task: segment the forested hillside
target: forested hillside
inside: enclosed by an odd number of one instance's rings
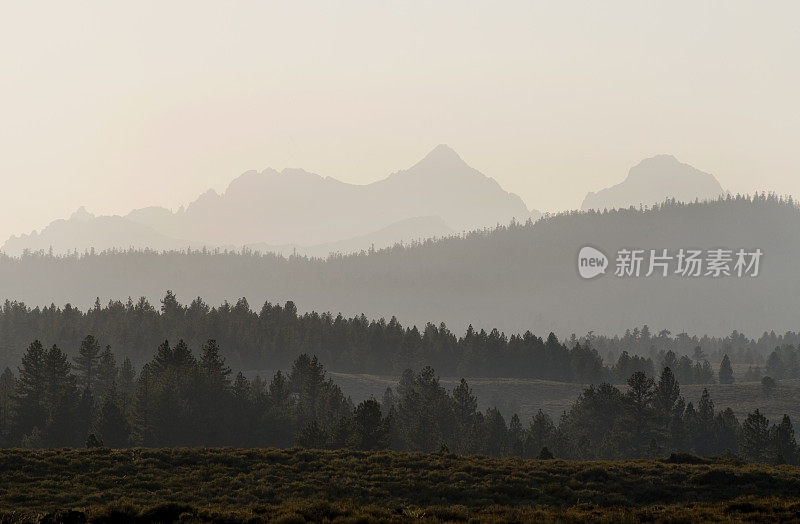
[[[598,353],[575,343],[569,348],[550,333],[546,340],[529,332],[509,337],[495,329],[488,332],[469,328],[461,335],[454,334],[444,325],[427,324],[422,328],[404,326],[395,319],[368,320],[364,315],[348,318],[313,312],[300,315],[292,301],[283,305],[266,303],[256,313],[243,298],[232,306],[226,303],[212,309],[199,297],[187,306],[180,303],[172,292],[168,292],[157,309],[143,298],[136,302],[114,302],[82,312],[70,306],[30,309],[23,304],[6,302],[0,312],[0,364],[14,365],[27,345],[24,340],[38,337],[48,344],[56,344],[73,357],[77,355],[85,333],[91,333],[102,347],[107,346],[122,358],[129,358],[136,365],[141,365],[151,357],[152,349],[166,339],[180,339],[197,348],[212,337],[222,344],[224,356],[238,368],[249,370],[268,369],[286,369],[297,356],[303,353],[313,353],[339,372],[398,374],[409,367],[434,366],[448,374],[533,377],[572,382],[590,383],[602,380],[607,372]]]
[[[324,260],[245,253],[202,251],[158,253],[146,251],[116,252],[58,257],[40,253],[16,258],[0,257],[0,288],[6,298],[22,300],[31,305],[66,304],[87,308],[99,297],[103,305],[110,300],[144,296],[156,304],[167,288],[184,298],[201,296],[212,305],[245,297],[252,303],[295,301],[305,311],[330,311],[352,316],[363,313],[372,318],[396,316],[403,324],[422,326],[429,322],[513,332],[556,333],[561,339],[575,333],[622,334],[626,328],[648,324],[656,334],[662,330],[723,336],[735,330],[752,334],[797,330],[796,297],[800,295],[800,281],[796,277],[796,262],[800,257],[800,213],[793,202],[769,196],[686,204],[669,202],[650,210],[623,210],[604,212],[575,212],[546,217],[534,223],[514,224],[467,235]],[[620,247],[648,249],[762,249],[763,256],[758,277],[682,277],[677,275],[621,278],[610,273],[589,281],[579,278],[576,268],[578,250],[588,244],[603,250],[611,260]]]
[[[800,377],[800,359],[796,358],[800,334],[789,332],[783,335],[765,334],[756,341],[736,332],[724,338],[690,336],[684,332],[673,337],[666,330],[652,336],[647,326],[626,331],[624,336],[611,338],[592,334],[561,341],[553,334],[511,333],[467,327],[454,331],[445,325],[405,326],[396,319],[368,319],[364,314],[352,317],[314,312],[299,314],[293,301],[280,305],[267,302],[256,312],[243,297],[233,305],[224,303],[213,308],[197,297],[188,305],[181,304],[169,290],[156,308],[145,299],[111,302],[82,311],[68,304],[63,307],[30,308],[21,303],[6,301],[0,309],[0,367],[15,364],[31,339],[40,339],[45,345],[57,345],[73,358],[77,356],[84,334],[90,334],[101,344],[139,367],[151,357],[152,349],[165,340],[182,339],[195,348],[212,338],[221,342],[225,356],[235,367],[246,370],[286,369],[300,353],[316,354],[336,372],[396,375],[408,368],[435,367],[446,376],[511,377],[580,383],[623,382],[637,370],[652,376],[661,367],[671,367],[682,383],[710,383],[716,380],[716,366],[724,360],[750,366],[740,379],[759,380],[764,372],[776,378]]]
[[[58,345],[71,357],[76,356],[85,333],[91,333],[98,343],[138,366],[149,360],[151,349],[166,339],[183,339],[196,348],[212,337],[222,343],[225,357],[238,368],[247,370],[284,369],[301,353],[317,354],[336,372],[394,375],[409,367],[433,366],[447,376],[524,378],[595,384],[603,380],[620,383],[637,370],[652,376],[658,368],[671,367],[683,384],[702,384],[715,382],[719,364],[725,359],[743,367],[737,379],[756,381],[767,375],[777,379],[800,378],[800,333],[790,331],[778,336],[772,331],[754,340],[737,331],[723,338],[682,334],[671,335],[666,329],[654,335],[646,325],[612,337],[592,333],[559,341],[556,336],[528,332],[507,334],[496,329],[476,330],[471,326],[455,331],[444,325],[405,326],[396,319],[368,319],[364,314],[352,317],[314,312],[300,314],[292,300],[282,305],[266,302],[256,311],[243,297],[233,305],[225,303],[212,307],[198,297],[186,306],[169,290],[156,308],[145,299],[109,302],[83,311],[68,304],[62,307],[31,308],[22,303],[6,301],[0,309],[0,367],[14,366],[31,339],[41,339],[45,344]]]

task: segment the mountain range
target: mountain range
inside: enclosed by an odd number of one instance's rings
[[[176,212],[160,207],[137,209],[124,216],[96,217],[81,209],[69,219],[55,221],[40,232],[10,238],[1,248],[6,254],[17,255],[26,250],[52,250],[57,253],[93,248],[99,251],[112,248],[141,248],[168,249],[192,247],[254,247],[282,253],[289,251],[325,256],[332,250],[353,251],[449,234],[540,217],[539,211],[528,209],[520,197],[506,191],[493,179],[470,167],[448,146],[440,145],[409,169],[396,172],[381,180],[365,185],[350,184],[297,169],[249,171],[234,179],[222,194],[210,190]]]
[[[535,220],[542,216],[538,210],[529,210],[519,196],[506,191],[493,179],[470,167],[447,145],[439,145],[412,167],[366,185],[350,184],[297,169],[249,171],[234,179],[221,194],[210,189],[189,204],[175,212],[163,207],[147,207],[134,210],[123,216],[94,216],[82,207],[69,218],[54,221],[41,231],[9,238],[0,250],[13,257],[27,251],[50,251],[58,254],[76,251],[118,249],[139,249],[170,250],[207,247],[237,250],[243,247],[285,255],[293,253],[323,258],[332,253],[349,253],[455,234],[517,221]],[[672,198],[682,201],[713,199],[724,192],[715,177],[667,155],[659,155],[643,160],[632,168],[623,182],[585,197],[581,209],[610,209],[652,204]]]

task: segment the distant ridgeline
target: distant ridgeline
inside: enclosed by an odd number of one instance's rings
[[[570,212],[453,237],[324,259],[201,250],[164,252],[146,251],[109,252],[59,257],[42,253],[0,258],[0,291],[4,297],[34,306],[69,303],[86,309],[98,296],[104,304],[112,300],[143,296],[155,304],[167,288],[183,299],[200,296],[212,305],[245,297],[252,303],[294,301],[306,311],[334,311],[350,317],[364,313],[369,318],[399,318],[404,324],[422,326],[431,322],[511,333],[556,333],[561,340],[573,333],[621,334],[630,327],[648,325],[658,330],[725,336],[735,330],[755,335],[771,330],[781,333],[800,328],[796,312],[800,288],[796,262],[800,259],[800,212],[794,202],[770,194],[685,204],[669,201],[650,209]],[[744,249],[763,251],[758,277],[710,277],[653,276],[634,278],[617,277],[612,270],[591,280],[581,279],[576,268],[579,249],[587,245],[603,250],[612,265],[617,250]]]
[[[495,329],[487,331],[469,326],[463,334],[454,333],[444,324],[427,323],[421,328],[403,326],[396,318],[371,320],[364,315],[350,317],[314,312],[299,314],[293,301],[280,305],[267,302],[256,312],[243,297],[233,305],[226,303],[212,308],[199,298],[183,306],[169,290],[157,309],[145,299],[111,302],[106,306],[96,305],[84,312],[69,305],[62,307],[30,308],[21,303],[6,301],[0,309],[0,368],[16,365],[31,340],[39,340],[47,347],[57,345],[73,359],[84,337],[91,333],[102,347],[109,346],[119,358],[128,358],[138,367],[150,359],[154,348],[166,340],[183,340],[192,347],[200,347],[208,338],[218,340],[226,358],[236,369],[253,370],[286,369],[297,356],[308,352],[329,363],[330,370],[341,372],[397,375],[408,369],[432,366],[445,376],[518,377],[582,383],[623,382],[633,373],[640,370],[650,377],[665,366],[672,368],[680,382],[686,384],[716,382],[716,365],[727,355],[730,360],[754,365],[745,379],[760,380],[762,370],[774,378],[800,377],[800,359],[794,347],[800,347],[800,333],[766,334],[756,341],[736,332],[724,338],[688,336],[684,332],[673,337],[665,330],[652,335],[647,325],[614,338],[592,334],[561,341],[553,334],[540,338],[529,331],[509,336]]]

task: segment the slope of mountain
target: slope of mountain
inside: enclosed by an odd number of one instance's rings
[[[521,221],[540,216],[539,212],[530,212],[518,196],[504,191],[496,181],[471,168],[449,147],[441,144],[408,170],[397,172],[382,180],[364,185],[350,184],[297,169],[249,171],[232,181],[223,194],[207,191],[183,210],[173,213],[152,209],[134,211],[127,217],[169,235],[214,245],[244,245],[258,243],[275,246],[291,244],[308,246],[331,243],[368,234],[409,218],[438,215],[452,230],[461,231],[507,223],[514,219]]]
[[[35,251],[52,249],[54,253],[66,253],[76,250],[80,252],[93,248],[98,251],[114,248],[121,249],[133,248],[138,249],[171,250],[189,247],[189,243],[164,235],[145,225],[131,221],[119,216],[96,216],[80,208],[67,219],[56,220],[40,231],[9,238],[2,247],[2,251],[11,256],[18,256],[25,250]]]
[[[247,244],[246,248],[265,253],[274,253],[286,256],[294,254],[323,258],[332,253],[347,254],[373,249],[377,250],[392,246],[398,243],[407,244],[427,239],[447,237],[456,233],[439,217],[414,217],[390,225],[377,231],[364,235],[335,242],[310,246],[289,245],[275,246],[263,243]]]
[[[7,254],[19,254],[24,250],[53,249],[57,253],[73,250],[140,247],[159,249],[193,246],[222,247],[254,244],[270,246],[279,251],[296,246],[310,246],[308,252],[325,257],[325,249],[348,251],[369,248],[371,243],[383,246],[410,239],[418,239],[509,223],[513,219],[523,222],[529,218],[538,218],[540,213],[528,210],[519,196],[507,192],[494,180],[471,168],[449,147],[440,145],[408,170],[397,172],[382,180],[364,185],[349,184],[296,169],[248,171],[232,181],[221,195],[210,189],[186,207],[175,212],[159,207],[137,209],[122,217],[95,217],[84,213],[77,219],[56,221],[40,233],[11,238],[2,248]],[[422,219],[418,217],[439,217],[435,219]]]
[[[530,329],[542,336],[552,331],[561,336],[593,332],[616,334],[647,323],[654,333],[666,328],[674,334],[684,332],[725,336],[735,329],[746,333],[797,330],[797,298],[800,294],[797,263],[800,258],[800,211],[794,204],[761,198],[753,202],[734,198],[705,203],[670,204],[644,211],[626,209],[607,212],[572,212],[545,218],[529,226],[519,225],[400,248],[325,260],[287,259],[270,255],[196,253],[113,253],[76,259],[51,257],[0,258],[0,286],[4,298],[25,300],[29,305],[72,304],[86,308],[99,296],[103,304],[110,299],[145,296],[156,305],[169,288],[184,302],[200,296],[213,305],[246,297],[256,310],[267,300],[274,302],[295,301],[299,309],[388,318],[394,315],[405,324],[445,321],[455,332],[462,333],[471,322],[476,329],[496,327],[509,333]],[[758,277],[685,277],[677,275],[645,277],[647,257],[640,278],[614,276],[617,251],[622,248],[649,250],[669,249],[673,257],[678,249],[761,249],[763,253]],[[587,245],[604,252],[612,270],[589,281],[580,278],[577,268],[577,253]]]
[[[668,198],[674,198],[679,201],[688,202],[699,200],[714,199],[725,192],[713,175],[701,171],[687,164],[679,162],[673,155],[659,155],[641,161],[638,165],[631,168],[627,177],[623,182],[597,192],[589,192],[582,203],[581,210],[626,208],[632,206],[647,206],[662,202]]]

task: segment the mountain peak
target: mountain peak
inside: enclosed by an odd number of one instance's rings
[[[589,192],[584,200],[581,210],[624,208],[631,206],[650,205],[662,202],[669,197],[686,202],[696,200],[714,199],[725,191],[713,175],[699,170],[688,164],[682,162],[672,155],[660,154],[643,160],[629,170],[628,176],[620,183],[597,192]]]
[[[79,221],[87,221],[95,217],[93,214],[88,212],[84,206],[80,206],[70,217],[70,220]]]
[[[630,170],[631,172],[645,168],[650,169],[660,167],[670,167],[683,166],[692,167],[681,162],[673,155],[669,154],[659,154],[654,156],[642,159],[639,163]]]
[[[433,149],[422,159],[407,170],[397,173],[415,173],[418,175],[439,175],[445,173],[461,172],[465,169],[471,171],[472,169],[453,149],[444,144],[440,144]]]
[[[175,212],[158,207],[133,210],[124,217],[96,217],[96,227],[88,227],[94,220],[82,209],[69,224],[60,224],[61,229],[51,229],[46,239],[27,239],[5,247],[17,254],[29,247],[38,249],[47,242],[68,248],[134,246],[146,245],[149,237],[154,245],[182,245],[235,246],[248,244],[326,246],[352,239],[361,239],[375,231],[412,218],[437,216],[454,231],[467,231],[509,222],[513,219],[524,221],[533,215],[518,196],[507,192],[493,179],[468,166],[453,149],[443,144],[434,148],[412,167],[367,184],[346,183],[299,169],[247,171],[233,179],[221,194],[211,189]],[[388,231],[395,238],[426,238],[443,228],[410,221],[402,228]],[[119,231],[115,238],[110,231],[113,226]]]
[[[464,162],[458,154],[452,148],[445,144],[439,144],[431,151],[426,155],[420,163],[425,162],[448,163],[458,163],[463,164]]]
[[[680,163],[674,155],[662,153],[644,159],[639,163],[659,162]]]

